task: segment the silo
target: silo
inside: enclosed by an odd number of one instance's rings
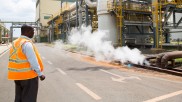
[[[98,30],[103,30],[107,31],[108,39],[105,40],[112,41],[113,46],[114,45],[117,44],[117,35],[116,37],[117,31],[116,19],[115,15],[111,15],[108,11],[107,2],[109,1],[105,0],[98,0],[97,6],[98,22]]]

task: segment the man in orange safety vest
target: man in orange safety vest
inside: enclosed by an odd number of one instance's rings
[[[42,82],[45,78],[45,77],[42,72],[44,68],[43,69],[43,64],[40,56],[37,49],[33,43],[31,39],[34,35],[34,31],[33,27],[27,25],[23,25],[21,28],[21,35],[19,38],[12,42],[12,46],[10,49],[9,61],[8,66],[8,79],[10,80],[14,80],[15,84],[15,102],[36,102],[37,98],[38,88],[38,79],[39,77]]]

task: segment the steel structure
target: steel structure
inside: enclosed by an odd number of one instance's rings
[[[176,15],[182,13],[182,0],[107,0],[107,4],[108,12],[109,12],[111,16],[115,16],[117,28],[118,29],[117,34],[117,39],[116,39],[119,46],[128,45],[150,45],[151,47],[158,48],[162,48],[163,43],[169,43],[170,41],[170,37],[171,29],[180,29],[182,28],[181,24],[182,18],[181,16],[180,19],[176,19]],[[69,33],[72,27],[76,27],[79,29],[81,26],[83,24],[92,26],[93,30],[97,30],[98,26],[98,4],[95,8],[95,2],[98,0],[73,0],[70,2],[75,2],[69,7],[65,7],[61,6],[60,14],[49,21],[49,25],[52,20],[55,24],[54,29],[56,34],[60,33],[61,37],[67,38],[66,37]],[[62,0],[61,4],[69,1]],[[172,17],[172,22],[168,20]],[[58,35],[57,38],[61,38]]]
[[[16,28],[21,28],[22,25],[26,24],[32,26],[32,27],[37,29],[41,28],[39,27],[37,22],[22,22],[8,21],[0,21],[0,23],[8,23],[12,24],[10,28],[10,34],[9,39],[10,37],[10,42],[14,41],[13,40],[13,29]]]
[[[71,30],[71,28],[75,27],[79,29],[82,25],[83,24],[87,25],[85,26],[91,25],[93,29],[94,30],[92,31],[97,30],[98,26],[98,20],[97,16],[96,7],[93,8],[86,5],[85,0],[60,0],[61,2],[61,6],[60,13],[55,17],[48,22],[49,25],[51,25],[52,20],[54,23],[54,34],[55,38],[62,38],[65,42],[67,38],[67,37]],[[69,4],[71,5],[68,5]]]
[[[154,31],[154,46],[157,48],[162,48],[163,43],[169,43],[170,41],[170,37],[171,29],[181,29],[182,27],[181,28],[180,24],[182,20],[182,16],[178,16],[180,17],[178,21],[177,22],[176,16],[177,14],[181,15],[182,11],[182,1],[180,0],[153,0],[152,6],[153,10],[153,15]],[[170,18],[174,18],[170,21],[169,20]],[[182,31],[178,31],[178,32],[182,32]]]
[[[128,43],[134,44],[139,43],[137,44],[143,43],[147,43],[145,40],[151,36],[152,36],[152,33],[151,33],[153,29],[152,26],[152,21],[151,2],[142,0],[111,0],[108,4],[109,7],[108,8],[110,12],[116,14],[117,24],[119,30],[118,37],[118,42],[120,46],[124,45]]]

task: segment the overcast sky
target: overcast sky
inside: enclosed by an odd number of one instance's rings
[[[33,21],[34,23],[35,19],[36,9],[35,0],[0,0],[0,19],[3,21],[24,21],[28,22]],[[15,36],[21,35],[20,34],[20,30],[18,29],[13,30],[15,31]],[[8,28],[9,30],[9,25],[6,25]]]

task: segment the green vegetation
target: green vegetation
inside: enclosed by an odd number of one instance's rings
[[[182,62],[182,58],[177,58],[179,59],[175,59],[175,62]]]
[[[176,45],[179,43],[181,46],[182,42],[176,42],[178,41],[174,42],[174,41],[170,43]]]

